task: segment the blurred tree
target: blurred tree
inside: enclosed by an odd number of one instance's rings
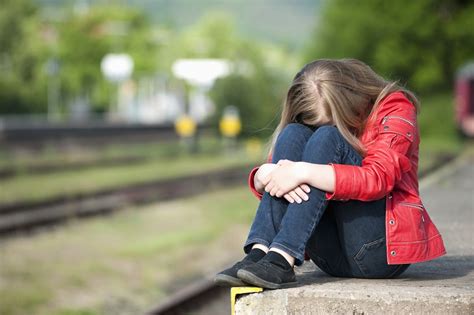
[[[3,73],[0,77],[0,114],[43,113],[47,112],[47,93],[49,80],[59,72],[62,102],[84,96],[90,99],[96,110],[103,111],[108,105],[108,85],[100,70],[100,63],[105,54],[112,52],[130,54],[135,62],[135,75],[154,74],[158,65],[156,55],[159,46],[153,34],[151,26],[143,13],[125,7],[117,6],[93,6],[84,11],[63,11],[62,16],[49,20],[39,14],[36,6],[29,0],[0,0],[0,69]],[[59,69],[51,69],[51,61],[55,62]]]
[[[100,68],[101,59],[108,53],[128,53],[133,59],[135,64],[134,71],[134,76],[154,74],[157,67],[157,52],[158,46],[154,40],[151,27],[143,14],[133,9],[117,6],[110,6],[104,7],[94,6],[84,13],[73,13],[57,26],[60,31],[60,40],[58,52],[58,57],[62,66],[61,73],[61,80],[63,88],[63,95],[67,97],[72,98],[83,95],[90,97],[95,111],[104,111],[108,105],[108,84],[103,77]]]
[[[216,111],[213,121],[220,119],[225,108],[229,105],[236,106],[239,110],[242,123],[242,131],[241,135],[244,137],[254,136],[261,137],[268,137],[274,130],[279,120],[280,107],[291,75],[289,71],[280,65],[272,63],[268,63],[267,56],[261,46],[251,42],[242,42],[239,49],[241,58],[235,61],[235,74],[222,78],[217,81],[211,92],[211,96],[216,104]],[[268,48],[276,50],[279,48],[273,47]]]
[[[408,81],[415,90],[422,92],[450,88],[454,73],[459,66],[474,56],[474,29],[471,24],[474,19],[474,2],[462,0],[446,1],[441,0],[395,1],[385,1],[381,0],[357,1],[333,0],[325,3],[313,40],[306,54],[306,59],[350,57],[360,59],[371,65],[378,71],[394,79]]]
[[[239,37],[233,19],[226,14],[219,12],[211,12],[200,20],[197,24],[183,32],[167,50],[168,58],[163,58],[169,62],[178,58],[221,58],[230,60],[234,65],[233,74],[227,77],[218,79],[210,92],[210,96],[216,106],[215,114],[211,119],[211,124],[216,127],[225,107],[232,105],[238,107],[242,123],[242,136],[268,136],[273,130],[277,122],[277,114],[285,91],[285,87],[292,71],[288,55],[279,48]],[[280,64],[279,60],[287,60]]]
[[[0,69],[1,73],[0,80],[0,114],[17,113],[31,113],[45,111],[46,90],[43,69],[45,57],[45,46],[41,37],[44,33],[44,29],[40,27],[36,7],[28,0],[0,0]]]

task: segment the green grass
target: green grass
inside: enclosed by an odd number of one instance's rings
[[[1,298],[0,311],[1,315],[37,314],[74,315],[117,314],[125,311],[132,314],[140,314],[163,299],[169,292],[170,288],[176,289],[191,280],[213,272],[242,255],[241,247],[257,205],[257,200],[244,186],[210,193],[178,201],[134,208],[106,217],[78,221],[32,237],[20,237],[0,241],[0,294]]]
[[[418,118],[421,136],[420,149],[420,163],[419,161],[420,170],[427,169],[437,162],[437,159],[442,155],[453,155],[458,154],[462,151],[464,144],[457,132],[454,117],[454,99],[452,94],[447,93],[424,96],[420,98],[421,104],[421,111]]]
[[[0,167],[7,167],[16,169],[20,173],[24,171],[24,167],[47,164],[73,164],[76,162],[93,162],[99,160],[110,159],[122,157],[139,157],[152,159],[161,158],[167,158],[186,153],[186,144],[173,141],[174,142],[144,143],[137,143],[129,142],[125,144],[113,144],[101,146],[93,146],[89,147],[83,146],[60,148],[56,146],[51,145],[33,153],[27,150],[12,150],[0,149]],[[199,146],[201,151],[207,153],[213,153],[218,152],[221,148],[221,144],[218,138],[211,136],[208,136],[199,138]]]
[[[452,94],[446,93],[445,94],[431,95],[432,96],[421,97],[421,111],[418,118],[421,136],[421,150],[430,153],[442,152],[453,153],[457,153],[462,147],[463,143],[457,132],[454,117],[454,99]]]
[[[0,192],[0,203],[6,203],[18,201],[35,201],[62,196],[68,196],[91,192],[103,189],[119,187],[132,184],[193,174],[256,162],[256,158],[252,158],[243,152],[237,152],[233,154],[218,154],[210,155],[206,154],[182,156],[174,159],[155,159],[139,164],[134,164],[122,166],[98,167],[79,170],[56,172],[49,174],[31,175],[25,174],[11,178],[2,181]]]

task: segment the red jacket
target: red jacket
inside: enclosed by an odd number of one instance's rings
[[[374,112],[367,125],[361,139],[366,148],[367,153],[362,162],[362,166],[331,164],[335,172],[335,192],[326,194],[327,200],[347,200],[352,199],[366,201],[376,200],[386,196],[386,232],[387,260],[389,264],[402,264],[415,263],[433,259],[446,253],[442,238],[429,216],[419,196],[417,170],[418,172],[419,134],[416,119],[416,110],[414,106],[402,92],[395,92],[386,97]],[[252,191],[260,199],[262,195],[254,188],[254,176],[258,168],[254,168],[249,175],[249,184]]]

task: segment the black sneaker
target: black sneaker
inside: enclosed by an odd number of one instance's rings
[[[244,286],[246,285],[242,280],[237,277],[237,271],[242,268],[256,263],[249,259],[245,259],[238,262],[231,267],[220,272],[214,278],[214,283],[220,286]]]
[[[238,262],[231,267],[219,273],[215,276],[214,281],[217,285],[226,286],[244,286],[246,285],[242,280],[237,277],[237,271],[241,268],[251,265],[263,258],[266,254],[265,252],[259,249],[252,249],[248,255],[241,261]]]
[[[249,284],[268,289],[276,289],[288,287],[297,284],[293,268],[286,262],[282,263],[280,258],[285,259],[280,255],[270,251],[265,257],[256,263],[242,267],[237,273],[238,278]],[[281,256],[275,259],[276,255]]]

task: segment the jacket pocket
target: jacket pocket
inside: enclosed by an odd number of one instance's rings
[[[402,227],[407,230],[399,231],[406,235],[410,238],[404,241],[408,241],[406,242],[422,241],[426,240],[425,217],[425,209],[422,204],[407,202],[400,202],[397,207],[397,211],[398,219],[404,221]]]
[[[416,135],[417,130],[416,123],[406,118],[399,116],[385,116],[382,121],[379,132],[382,134],[386,133],[390,133],[395,134],[402,136],[410,142],[413,142]]]

